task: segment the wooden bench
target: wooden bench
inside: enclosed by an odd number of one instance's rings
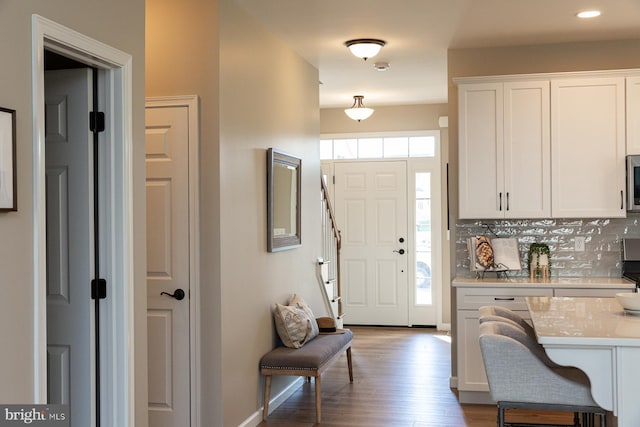
[[[261,374],[265,376],[263,421],[269,416],[269,407],[271,380],[273,375],[303,376],[309,378],[314,376],[315,386],[316,422],[321,423],[321,373],[346,350],[350,383],[353,382],[351,348],[353,336],[351,330],[345,329],[343,333],[320,334],[302,347],[297,349],[281,346],[264,355],[260,362]]]

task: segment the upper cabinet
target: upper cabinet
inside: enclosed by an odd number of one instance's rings
[[[630,154],[636,155],[640,154],[640,76],[628,77],[626,80],[626,98],[627,102],[626,107],[627,129],[627,141],[626,145],[627,149],[627,154],[632,155]]]
[[[552,160],[552,213],[554,217],[586,218],[595,217],[625,217],[625,77],[589,78],[552,80],[551,84],[552,114],[551,118]]]
[[[505,218],[568,218],[626,217],[625,194],[625,149],[640,154],[640,79],[635,72],[627,75],[622,72],[564,73],[457,79],[459,100],[459,217],[472,219]]]
[[[550,216],[550,178],[549,81],[519,81],[463,84],[459,88],[459,166],[460,200],[459,210],[461,218],[542,218]]]

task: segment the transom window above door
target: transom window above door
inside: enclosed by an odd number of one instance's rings
[[[409,134],[395,134],[387,136],[373,136],[324,138],[320,140],[320,160],[343,159],[361,159],[396,158],[435,157],[436,135],[432,130],[422,132],[413,132]]]

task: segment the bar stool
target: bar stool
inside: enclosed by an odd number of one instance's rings
[[[600,426],[605,427],[606,411],[598,406],[591,396],[589,379],[580,369],[569,367],[556,367],[547,365],[544,361],[544,350],[521,328],[502,321],[485,321],[480,324],[480,346],[492,400],[497,401],[498,413],[498,427],[504,427],[508,425],[526,426],[541,425],[537,424],[515,423],[505,424],[504,413],[505,409],[520,408],[574,412],[574,424],[565,427],[581,426],[577,414],[595,414],[599,416]]]

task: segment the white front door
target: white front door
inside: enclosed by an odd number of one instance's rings
[[[147,225],[148,361],[148,403],[149,425],[155,427],[190,426],[191,389],[190,348],[190,282],[189,163],[189,112],[187,107],[146,106],[146,165]],[[185,298],[179,299],[181,290]]]
[[[408,325],[408,288],[407,199],[407,171],[406,160],[405,161],[335,162],[335,207],[337,220],[342,233],[341,276],[344,310],[346,314],[345,323],[352,324],[385,325]]]
[[[92,135],[89,129],[88,113],[92,104],[92,84],[91,71],[87,68],[73,70],[47,71],[45,75],[46,134],[45,138],[47,257],[47,327],[48,403],[69,405],[71,426],[95,426],[95,376],[94,309],[90,285],[94,274],[93,203]]]

